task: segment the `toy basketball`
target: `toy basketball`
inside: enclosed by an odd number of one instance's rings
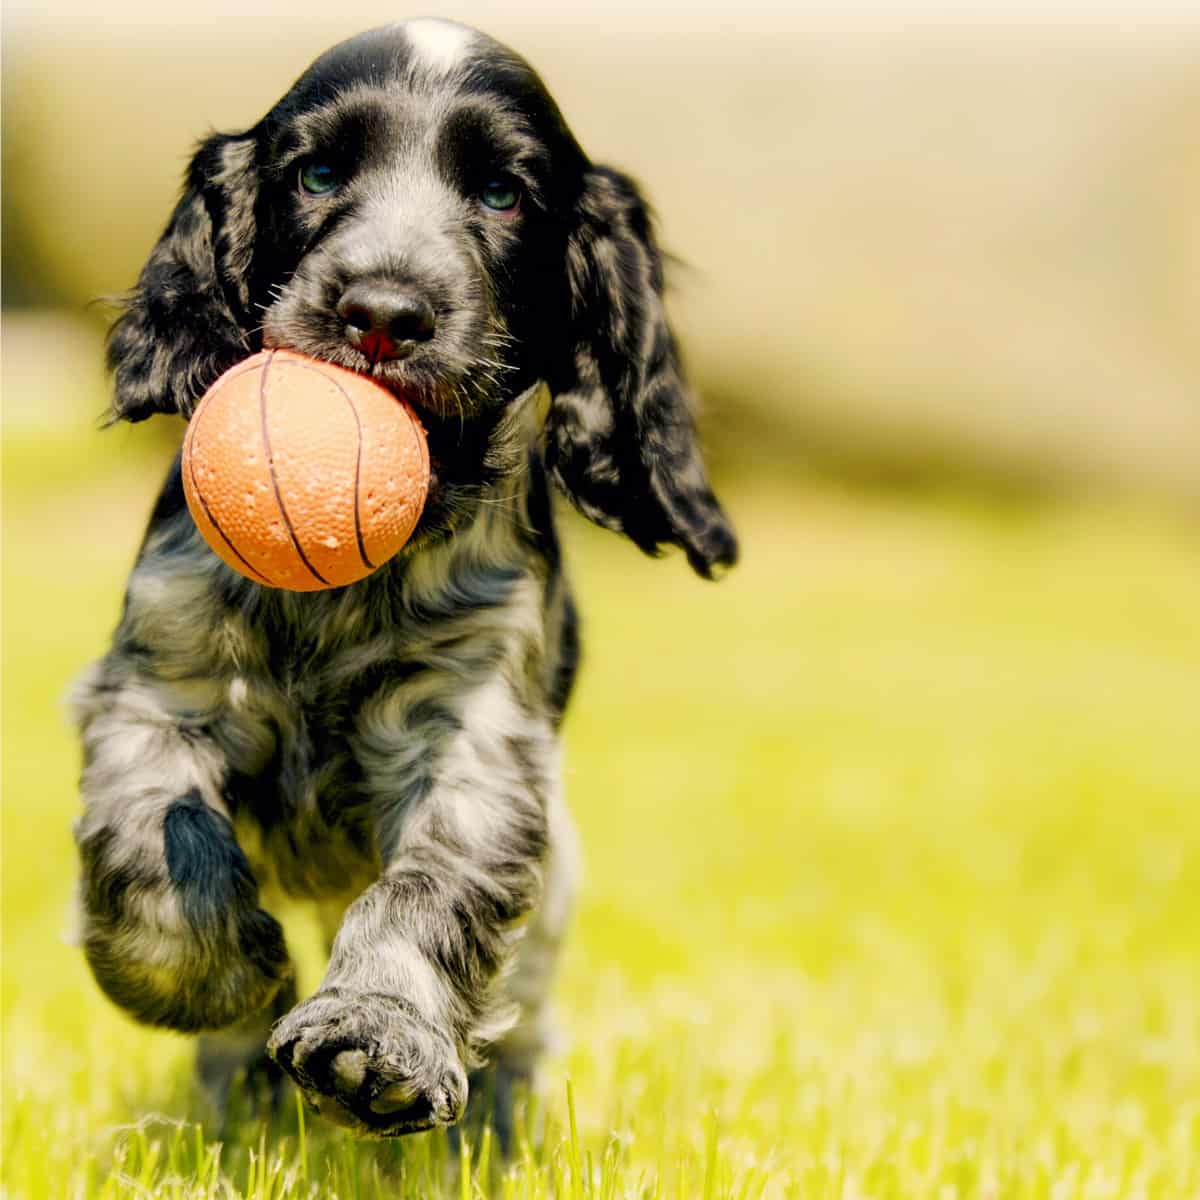
[[[412,410],[387,389],[356,373],[282,349],[259,353],[225,372],[204,395],[191,418],[183,444],[182,477],[189,510],[208,545],[230,567],[262,585],[304,592],[344,586],[364,578],[397,553],[415,529],[427,495],[431,468],[424,429]]]

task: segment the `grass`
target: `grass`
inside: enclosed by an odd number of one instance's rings
[[[590,654],[567,729],[569,789],[585,849],[586,877],[559,987],[568,1042],[523,1114],[527,1135],[507,1164],[485,1140],[456,1160],[444,1136],[360,1144],[290,1107],[268,1127],[246,1118],[223,1143],[199,1118],[186,1040],[132,1026],[98,995],[77,952],[61,940],[72,880],[76,753],[59,701],[72,672],[104,646],[150,494],[149,450],[136,434],[88,438],[11,437],[7,448],[4,661],[3,1195],[8,1198],[423,1197],[936,1197],[1185,1197],[1200,1194],[1200,562],[1195,525],[1159,514],[1087,505],[1041,507],[947,497],[881,497],[767,482],[730,493],[745,542],[745,563],[719,588],[691,580],[679,559],[651,564],[624,543],[569,521]],[[308,987],[319,969],[311,926],[293,921]]]

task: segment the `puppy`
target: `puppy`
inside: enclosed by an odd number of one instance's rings
[[[467,27],[424,19],[367,32],[325,52],[253,129],[206,139],[190,164],[182,197],[110,336],[114,420],[189,412],[225,368],[265,347],[286,347],[368,374],[414,404],[428,430],[435,481],[416,535],[397,558],[357,585],[305,595],[268,589],[231,572],[203,543],[184,504],[177,460],[151,516],[110,651],[87,671],[74,696],[84,755],[79,843],[83,948],[99,986],[138,1020],[199,1034],[198,1073],[218,1100],[239,1068],[285,1071],[322,1115],[363,1135],[390,1136],[456,1122],[472,1088],[491,1097],[502,1129],[513,1082],[528,1078],[549,1034],[548,991],[572,896],[572,833],[561,795],[557,734],[578,662],[577,618],[563,570],[548,488],[551,479],[586,516],[652,553],[675,544],[702,577],[735,560],[735,537],[705,478],[673,337],[663,313],[661,261],[644,201],[626,176],[588,161],[536,73],[515,53]],[[314,899],[330,933],[329,966],[315,993],[299,1004],[281,926],[262,906],[266,892]]]

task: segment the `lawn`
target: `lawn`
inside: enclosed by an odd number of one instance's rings
[[[659,563],[570,517],[569,538],[590,652],[567,726],[569,792],[582,834],[587,875],[559,987],[567,1041],[525,1111],[527,1136],[507,1165],[485,1140],[454,1160],[441,1134],[382,1144],[357,1143],[290,1106],[268,1127],[247,1117],[221,1142],[190,1091],[188,1042],[133,1026],[103,1000],[63,935],[73,872],[76,752],[60,701],[70,676],[104,645],[154,484],[154,450],[133,430],[10,440],[5,464],[3,1116],[5,1197],[515,1197],[1193,1197],[1200,1193],[1200,527],[1182,518],[1129,507],[852,493],[828,486],[762,482],[728,490],[745,544],[744,564],[719,587],[693,580],[678,557]],[[319,971],[312,928],[296,914],[306,987]]]

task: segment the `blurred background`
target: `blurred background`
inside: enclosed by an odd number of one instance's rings
[[[690,1198],[711,1142],[734,1183],[761,1172],[766,1195],[1195,1195],[1200,1187],[1200,50],[1200,11],[1188,0],[956,4],[934,0],[560,5],[543,0],[429,2],[421,10],[478,25],[523,52],[544,76],[587,152],[638,177],[658,210],[662,243],[678,258],[669,299],[699,394],[709,463],[742,535],[745,562],[716,589],[570,517],[566,523],[590,649],[567,729],[569,786],[589,868],[561,987],[572,1048],[565,1053],[588,1145],[638,1178]],[[165,420],[103,432],[105,298],[130,286],[171,209],[192,145],[208,130],[250,126],[330,42],[408,13],[389,5],[217,1],[195,6],[7,0],[3,46],[4,804],[4,1119],[12,1195],[92,1196],[113,1164],[114,1131],[148,1111],[190,1117],[184,1042],[133,1028],[99,997],[76,952],[59,940],[73,873],[76,749],[61,706],[71,676],[106,646],[141,529],[180,427]],[[251,1163],[256,1134],[221,1161]],[[158,1179],[144,1146],[137,1177]]]
[[[673,299],[694,374],[705,397],[714,456],[729,471],[811,468],[887,480],[975,479],[1006,486],[1143,491],[1200,500],[1200,48],[1200,18],[1187,2],[940,5],[927,0],[788,7],[762,0],[737,5],[640,5],[630,0],[593,8],[469,1],[428,8],[473,23],[518,47],[540,69],[591,156],[632,170],[657,205],[664,243],[680,258]],[[3,276],[8,369],[17,373],[47,337],[60,367],[75,373],[66,346],[92,371],[106,310],[88,303],[129,287],[170,209],[191,145],[210,128],[242,129],[257,119],[316,54],[349,31],[403,15],[391,4],[358,6],[352,18],[316,1],[245,6],[226,0],[194,10],[115,0],[99,23],[81,2],[47,6],[17,0],[5,6]],[[62,405],[49,412],[18,385],[6,396],[9,421],[65,418]]]

